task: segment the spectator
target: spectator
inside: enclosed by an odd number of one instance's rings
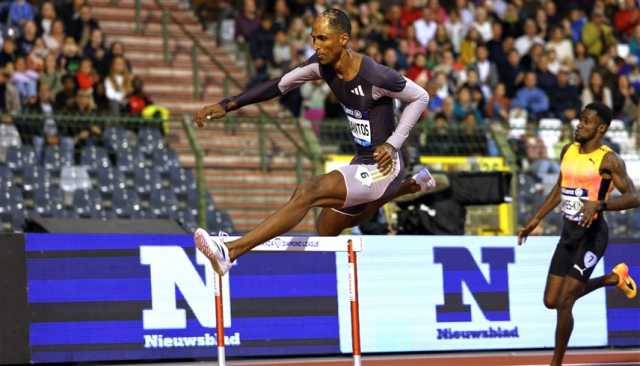
[[[449,38],[453,46],[453,49],[456,54],[460,52],[460,46],[465,35],[467,31],[465,27],[460,18],[460,14],[458,10],[454,8],[450,11],[449,17],[444,24]]]
[[[528,123],[525,130],[525,134],[521,137],[526,150],[526,157],[530,164],[529,170],[539,177],[541,177],[547,174],[557,174],[559,171],[559,163],[548,159],[546,146],[543,141],[536,132],[536,126],[532,123]],[[530,73],[528,74],[532,75],[534,74]]]
[[[63,15],[64,26],[67,31],[68,35],[71,35],[75,23],[79,21],[80,17],[81,7],[85,4],[86,0],[65,0],[65,4],[59,8],[58,14]]]
[[[524,27],[524,34],[516,39],[515,43],[515,47],[520,55],[522,56],[528,53],[531,47],[535,44],[544,44],[544,41],[538,36],[538,32],[536,24],[533,19],[526,19]]]
[[[636,4],[635,0],[625,0],[620,2],[620,8],[616,12],[614,16],[614,23],[616,32],[622,35],[626,40],[632,37],[634,29],[640,24],[640,10]]]
[[[126,103],[126,96],[132,89],[132,85],[131,83],[132,79],[128,69],[127,68],[124,58],[120,57],[115,57],[111,67],[111,72],[105,80],[105,88],[107,97],[110,102],[110,109],[113,115],[119,115]]]
[[[613,109],[614,118],[622,119],[630,129],[638,115],[640,100],[639,96],[635,92],[634,88],[630,84],[628,77],[625,75],[619,75],[618,77],[617,84],[612,93]]]
[[[48,85],[44,83],[38,83],[38,97],[26,106],[26,112],[46,116],[45,118],[38,118],[37,123],[38,127],[35,132],[33,142],[36,150],[41,151],[43,143],[50,145],[57,145],[59,142],[59,133],[57,124],[53,116],[55,112],[54,105],[52,101],[52,96]],[[36,121],[32,121],[30,124],[36,123]],[[33,129],[30,133],[34,133]]]
[[[546,94],[548,96],[552,94],[558,83],[557,77],[550,71],[548,66],[549,60],[549,56],[546,54],[542,54],[539,58],[537,62],[537,66],[535,71],[537,80],[537,84]]]
[[[260,59],[264,60],[268,64],[273,62],[273,49],[275,41],[275,34],[273,28],[273,23],[271,17],[263,17],[260,22],[260,27],[252,36],[250,40],[250,54],[253,60]]]
[[[558,84],[549,95],[553,103],[551,103],[551,111],[554,116],[565,121],[570,121],[577,117],[581,108],[581,104],[577,86],[569,84],[569,73],[563,69],[558,73]]]
[[[430,10],[432,13],[436,15],[435,19],[438,24],[443,24],[448,18],[447,12],[444,7],[440,4],[439,0],[428,0],[427,2],[427,6]],[[418,11],[418,15],[416,19],[420,17],[420,11]]]
[[[414,22],[413,25],[416,34],[416,38],[422,47],[426,47],[430,40],[434,38],[436,32],[437,26],[435,19],[436,14],[434,14],[427,8],[422,9],[422,17]]]
[[[26,68],[26,59],[21,56],[16,59],[15,66],[15,70],[12,76],[11,81],[15,86],[18,91],[21,100],[24,104],[28,103],[31,98],[35,98],[37,95],[37,83],[39,76],[35,71]]]
[[[315,81],[303,84],[300,89],[303,100],[304,118],[310,122],[313,130],[318,137],[320,137],[320,123],[325,115],[325,101],[328,95],[331,91],[327,84],[319,80],[315,80]]]
[[[495,87],[492,95],[488,101],[485,106],[485,115],[490,119],[497,120],[505,122],[508,120],[509,112],[511,101],[506,95],[506,89],[504,83],[498,83]]]
[[[52,24],[50,33],[43,36],[43,39],[47,48],[53,52],[57,53],[62,46],[65,40],[65,30],[63,21],[59,19],[55,19]]]
[[[573,130],[570,124],[564,124],[561,129],[561,134],[557,142],[553,146],[553,150],[554,156],[550,157],[556,161],[560,161],[561,157],[561,153],[564,146],[568,144],[573,142]]]
[[[51,1],[46,1],[42,3],[37,19],[38,33],[41,36],[45,36],[50,34],[53,22],[56,18],[56,11],[54,6]]]
[[[308,35],[307,30],[303,20],[299,17],[292,18],[292,20],[288,35],[289,44],[291,45],[292,64],[300,64],[310,56],[314,52],[308,41],[307,43]]]
[[[426,58],[424,54],[420,53],[415,56],[414,61],[407,71],[405,76],[410,79],[414,81],[423,74],[429,81],[430,77],[429,70],[426,65]]]
[[[90,58],[85,58],[80,61],[80,66],[76,74],[78,89],[93,89],[96,83],[98,83],[100,79],[98,75],[93,68],[93,64]]]
[[[40,76],[39,82],[48,86],[49,91],[51,95],[56,95],[63,89],[62,82],[62,72],[58,69],[57,64],[57,59],[54,53],[49,53],[45,59],[45,65],[43,73]]]
[[[498,66],[503,65],[507,63],[507,57],[502,45],[503,41],[502,40],[502,24],[498,22],[492,22],[492,37],[485,45],[487,49],[489,54],[488,58],[494,63]]]
[[[634,29],[633,33],[633,37],[630,39],[629,43],[630,53],[635,56],[636,60],[637,60],[637,64],[640,64],[640,25],[637,25]]]
[[[436,30],[435,37],[431,40],[435,40],[435,41],[438,46],[440,50],[453,50],[453,47],[445,28],[443,24],[438,24]]]
[[[132,91],[128,94],[127,99],[127,107],[128,113],[137,116],[141,115],[145,108],[153,104],[152,99],[148,96],[144,90],[144,82],[140,77],[134,76],[132,82]]]
[[[594,71],[591,75],[589,83],[583,88],[581,98],[582,105],[586,106],[587,105],[595,101],[601,102],[608,106],[609,108],[613,108],[611,89],[604,84],[602,76],[600,72]]]
[[[433,39],[427,46],[426,53],[425,52],[426,60],[426,67],[430,70],[434,70],[437,65],[438,65],[441,54],[437,44]],[[452,52],[452,50],[445,50],[445,52]]]
[[[14,63],[18,55],[16,48],[16,43],[14,39],[10,37],[4,39],[4,43],[2,45],[2,50],[0,53],[0,67],[3,68],[9,63]]]
[[[83,146],[102,145],[102,130],[93,119],[88,118],[83,121],[84,125],[79,126],[71,131],[75,137],[75,145],[77,149],[82,149]],[[71,112],[76,115],[88,117],[96,116],[96,106],[92,96],[92,91],[88,89],[83,90],[79,90],[75,99],[75,105]]]
[[[421,45],[417,40],[415,31],[415,27],[407,27],[407,37],[406,41],[407,47],[407,54],[409,58],[413,59],[416,55],[420,54],[424,54],[426,48]]]
[[[528,116],[532,119],[542,118],[549,109],[549,101],[547,96],[542,89],[538,88],[536,74],[533,72],[527,72],[524,78],[524,86],[519,89],[515,98],[512,102],[512,107],[524,109],[528,112]]]
[[[552,27],[551,35],[551,39],[546,43],[545,48],[547,50],[555,49],[556,56],[561,64],[568,65],[572,63],[574,59],[574,55],[573,46],[570,40],[565,37],[564,30],[560,26]]]
[[[72,75],[66,74],[62,76],[62,90],[56,94],[54,108],[57,111],[63,112],[68,112],[73,110],[75,105],[76,89],[76,78]]]
[[[442,113],[446,118],[449,123],[453,123],[457,122],[456,116],[455,113],[455,102],[453,98],[454,97],[449,96],[449,97],[444,98],[442,104]]]
[[[385,34],[388,38],[393,39],[399,39],[405,37],[405,27],[402,20],[402,13],[401,9],[399,5],[392,5],[387,13],[385,24],[386,26],[386,30]],[[422,43],[418,32],[416,32],[418,35],[418,40]],[[387,48],[384,44],[380,46],[384,49]],[[435,26],[433,31],[435,34]]]
[[[575,66],[579,72],[580,76],[581,84],[584,86],[588,85],[591,74],[595,66],[595,61],[587,53],[586,46],[580,42],[575,45]]]
[[[71,29],[69,29],[69,33],[74,39],[80,48],[83,49],[90,41],[92,32],[97,29],[100,29],[97,20],[93,17],[92,12],[91,6],[85,3],[81,6],[79,16],[76,20],[71,23]]]
[[[131,72],[132,69],[131,64],[125,56],[125,51],[123,42],[116,41],[112,43],[109,49],[103,62],[104,69],[102,70],[98,69],[98,73],[103,77],[107,77],[111,71],[111,67],[115,58],[120,57],[124,59],[127,70]]]
[[[460,49],[460,63],[465,66],[470,64],[475,61],[475,57],[476,49],[478,45],[481,41],[479,32],[475,28],[471,28],[467,33],[461,44]]]
[[[8,82],[10,75],[3,69],[0,73],[0,110],[6,114],[15,115],[19,113],[21,109],[20,97],[16,88],[12,83]]]
[[[512,50],[508,55],[507,61],[508,61],[506,65],[499,69],[500,76],[500,80],[505,84],[506,90],[506,94],[508,98],[513,98],[517,91],[517,85],[523,80],[524,74],[523,70],[520,66],[520,56],[516,50]]]
[[[109,100],[106,95],[105,83],[101,81],[96,83],[94,87],[93,93],[94,97],[94,101],[96,105],[96,112],[101,115],[108,114],[110,110],[110,104]]]
[[[460,18],[465,30],[469,29],[473,21],[473,9],[467,0],[456,0],[455,3],[456,3],[455,7],[460,14]]]
[[[289,29],[290,11],[286,1],[284,0],[276,0],[274,6],[274,27],[277,31],[281,31],[286,32],[287,29]]]
[[[21,26],[27,21],[31,21],[35,19],[36,11],[31,4],[30,4],[25,0],[14,0],[11,4],[9,10],[9,23],[15,26]]]
[[[71,74],[76,74],[80,66],[80,61],[81,61],[79,49],[73,37],[67,37],[64,42],[60,56],[58,61],[64,71]]]
[[[244,3],[243,9],[240,15],[236,18],[235,23],[235,34],[237,39],[248,42],[255,31],[259,28],[260,22],[260,18],[257,11],[255,0],[244,0],[243,5]]]
[[[273,59],[276,72],[278,76],[282,75],[290,67],[291,63],[291,47],[288,42],[286,34],[283,30],[277,30],[275,37],[273,51]]]
[[[488,59],[489,54],[487,48],[483,45],[479,45],[476,50],[476,61],[470,65],[470,68],[476,71],[481,85],[490,89],[493,89],[498,82],[498,69],[496,65]],[[484,93],[488,97],[491,93]]]
[[[23,32],[17,43],[17,50],[19,54],[24,55],[29,55],[34,48],[37,37],[37,27],[34,21],[29,20],[25,22],[24,21]]]
[[[104,44],[104,40],[103,33],[100,29],[96,29],[92,31],[91,38],[90,42],[85,46],[82,52],[82,57],[91,59],[95,69],[99,72],[107,67],[103,64],[105,63],[107,53]],[[102,77],[107,76],[105,75],[101,75]]]
[[[610,46],[616,44],[616,40],[613,34],[612,28],[607,24],[604,12],[598,9],[594,9],[591,20],[586,23],[582,31],[582,40],[586,46],[589,55],[596,57],[600,56]]]
[[[587,22],[587,19],[582,10],[578,8],[575,8],[570,11],[570,26],[572,39],[573,43],[577,43],[577,42],[581,41],[582,37],[583,28]]]
[[[457,96],[454,107],[454,111],[455,121],[462,122],[468,114],[473,114],[475,118],[473,119],[476,121],[482,120],[477,107],[473,102],[472,97],[472,92],[468,86],[463,86],[458,89]]]
[[[397,55],[396,50],[392,48],[389,48],[384,51],[383,60],[383,65],[393,69],[397,69],[399,68]]]
[[[449,126],[449,122],[445,114],[441,113],[437,113],[434,117],[432,125],[428,127],[425,144],[423,144],[424,148],[422,149],[423,153],[434,155],[451,155],[455,154],[455,138],[452,134],[451,129]]]
[[[474,22],[472,24],[472,28],[476,29],[480,36],[483,43],[489,41],[492,37],[492,26],[491,22],[487,16],[487,10],[483,7],[477,7],[476,9]]]

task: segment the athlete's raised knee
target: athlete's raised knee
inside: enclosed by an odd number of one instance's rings
[[[556,309],[557,307],[557,298],[546,297],[546,295],[543,300],[543,302],[546,308],[551,309]]]

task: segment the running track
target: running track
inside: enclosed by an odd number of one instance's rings
[[[462,354],[412,355],[388,356],[363,356],[362,366],[547,366],[552,352],[546,351],[539,352],[511,352]],[[631,349],[618,351],[602,350],[580,351],[570,351],[565,358],[564,366],[640,366],[640,349]],[[351,358],[309,358],[307,359],[232,361],[227,361],[228,366],[265,366],[269,365],[282,366],[352,366]],[[215,360],[201,362],[165,363],[159,365],[176,366],[216,365]],[[130,364],[137,366],[141,364]],[[127,366],[122,364],[118,366]]]

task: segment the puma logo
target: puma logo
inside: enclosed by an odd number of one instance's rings
[[[573,268],[574,268],[579,271],[581,276],[584,276],[584,271],[589,267],[585,267],[584,269],[582,269],[576,264],[575,263]]]

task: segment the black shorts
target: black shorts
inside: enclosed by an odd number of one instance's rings
[[[577,222],[564,219],[561,236],[550,263],[549,274],[560,276],[570,276],[583,282],[587,282],[591,275],[596,265],[603,255],[606,249],[608,242],[608,228],[607,223],[601,214],[599,218],[595,220],[589,228],[580,227]]]

